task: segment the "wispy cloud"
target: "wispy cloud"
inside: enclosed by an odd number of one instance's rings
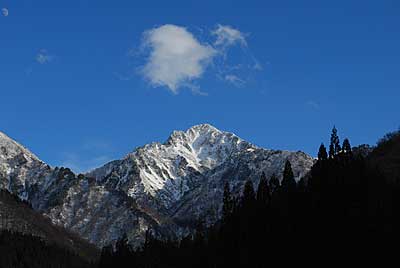
[[[46,49],[41,49],[37,55],[36,56],[36,62],[38,62],[40,64],[45,64],[50,63],[53,59],[54,57],[50,55],[49,54]]]
[[[254,56],[251,52],[248,46],[248,42],[246,39],[249,35],[229,25],[224,25],[218,24],[212,32],[211,30],[211,34],[215,39],[213,46],[217,49],[221,56],[221,60],[217,67],[217,76],[223,80],[231,84],[236,87],[243,87],[248,81],[254,71],[259,71],[263,70],[263,66],[261,64]],[[229,64],[229,58],[228,54],[233,47],[238,47],[240,52],[245,57],[242,57],[243,61],[239,64]]]
[[[232,74],[227,74],[229,75],[225,75],[224,79],[228,82],[232,84],[237,87],[242,87],[246,82],[242,79],[237,76]]]
[[[242,46],[247,46],[247,42],[245,36],[245,34],[229,25],[222,25],[218,24],[215,30],[212,31],[212,35],[216,37],[214,44],[215,47],[224,47],[224,48],[238,44]]]
[[[145,32],[143,40],[143,47],[148,48],[150,51],[147,61],[141,72],[153,87],[166,86],[172,93],[178,93],[178,88],[190,85],[193,80],[200,78],[216,53],[215,49],[209,45],[200,43],[186,28],[174,25],[165,25]]]
[[[55,56],[48,53],[47,49],[40,49],[34,56],[32,60],[32,62],[25,70],[25,74],[28,76],[32,75],[40,65],[45,65],[50,63],[54,60]]]

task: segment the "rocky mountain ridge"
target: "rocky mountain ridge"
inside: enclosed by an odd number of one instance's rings
[[[234,192],[238,193],[246,180],[251,179],[256,185],[263,171],[268,176],[275,174],[280,177],[286,158],[291,161],[296,180],[306,175],[315,161],[312,157],[302,152],[294,152],[270,150],[257,147],[231,133],[221,131],[208,124],[201,124],[184,131],[174,131],[165,143],[152,143],[139,148],[120,160],[113,161],[86,174],[77,176],[65,168],[52,168],[41,161],[26,149],[3,134],[0,137],[0,187],[16,194],[31,203],[34,208],[50,218],[52,222],[78,233],[83,237],[100,246],[111,243],[126,233],[133,244],[139,244],[143,241],[145,231],[151,227],[164,236],[177,237],[192,230],[194,222],[200,219],[211,225],[220,217],[223,188],[226,181],[230,182]]]

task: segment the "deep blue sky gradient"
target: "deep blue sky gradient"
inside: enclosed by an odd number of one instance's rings
[[[210,123],[222,130],[230,131],[259,146],[277,149],[301,150],[314,155],[321,141],[327,142],[332,127],[335,123],[342,136],[349,137],[352,144],[373,143],[386,132],[397,129],[400,125],[400,2],[387,0],[375,1],[297,1],[129,1],[78,0],[64,1],[22,1],[0,0],[0,5],[9,9],[9,17],[0,16],[0,130],[24,144],[42,159],[52,165],[69,165],[79,172],[112,159],[119,158],[136,147],[152,141],[164,141],[173,129],[183,130],[195,124]],[[128,55],[140,46],[142,31],[168,23],[186,27],[195,34],[213,29],[218,23],[232,26],[247,34],[248,50],[263,66],[262,71],[247,74],[248,81],[241,89],[216,79],[211,68],[197,83],[208,96],[195,95],[184,89],[176,96],[164,88],[152,88],[136,72],[142,59]],[[34,58],[43,48],[54,58],[47,64],[38,64]],[[229,57],[240,62],[242,54],[234,49]]]

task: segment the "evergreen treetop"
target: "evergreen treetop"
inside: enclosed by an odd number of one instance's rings
[[[285,166],[283,174],[282,185],[282,189],[285,191],[291,191],[295,189],[296,187],[296,182],[294,178],[294,174],[293,173],[291,164],[289,160],[286,160]]]
[[[258,186],[256,198],[259,203],[263,205],[268,205],[270,201],[270,190],[268,184],[268,182],[266,176],[264,172],[262,172],[261,178]]]
[[[271,190],[271,192],[275,192],[280,186],[280,182],[277,176],[275,175],[277,174],[272,174],[270,179],[269,182],[269,186]]]
[[[330,146],[333,146],[334,154],[335,155],[336,155],[341,152],[340,140],[338,134],[337,134],[338,132],[335,126],[334,126],[332,130],[331,137],[330,143],[331,142]]]
[[[327,160],[328,156],[326,148],[323,143],[321,143],[318,154],[318,160],[322,161],[323,160]]]
[[[342,149],[344,153],[351,153],[352,151],[351,145],[350,144],[349,139],[345,138],[347,139],[344,139]]]
[[[242,199],[242,205],[244,206],[253,205],[256,199],[255,197],[255,193],[252,181],[251,180],[247,180],[244,187]]]

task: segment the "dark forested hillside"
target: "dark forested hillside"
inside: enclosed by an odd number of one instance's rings
[[[76,235],[69,232],[63,228],[53,225],[49,219],[32,209],[29,204],[21,200],[16,196],[5,190],[0,190],[0,230],[2,234],[1,246],[3,247],[3,252],[10,252],[0,257],[4,261],[5,255],[12,256],[15,252],[21,261],[25,261],[25,248],[19,247],[23,244],[30,244],[33,248],[37,247],[37,250],[41,251],[44,255],[51,254],[51,249],[56,247],[56,254],[62,254],[73,257],[74,255],[78,255],[89,262],[97,259],[99,253],[97,248]],[[19,242],[14,245],[12,241]],[[33,252],[26,252],[27,255]],[[28,267],[36,267],[34,266],[25,266]],[[7,266],[0,266],[1,267],[9,267]]]
[[[379,141],[377,146],[369,155],[369,160],[384,173],[387,178],[392,182],[400,183],[400,170],[399,166],[400,160],[400,131],[396,131],[390,133],[386,135]]]
[[[264,174],[257,185],[247,182],[240,198],[231,195],[229,182],[225,187],[223,211],[223,218],[217,225],[206,228],[199,222],[196,233],[185,238],[178,242],[155,239],[149,229],[145,245],[141,248],[135,250],[129,247],[125,240],[118,241],[115,249],[109,247],[103,248],[100,267],[110,267],[114,265],[122,267],[267,267],[273,263],[298,262],[302,259],[310,263],[316,263],[318,258],[326,258],[323,263],[336,261],[340,263],[347,258],[366,260],[374,256],[399,237],[399,228],[400,204],[398,179],[389,176],[397,176],[399,171],[398,150],[392,148],[398,146],[398,134],[391,135],[382,140],[367,159],[360,154],[353,154],[350,142],[347,138],[341,144],[335,128],[328,149],[322,144],[318,153],[318,160],[307,177],[298,183],[294,180],[290,162],[286,162],[281,182],[274,176],[267,178]],[[390,255],[390,251],[386,251],[384,262]],[[382,172],[387,166],[390,172]]]
[[[72,268],[70,267],[79,268],[86,268],[95,267],[95,265],[90,263],[89,261],[70,251],[58,245],[49,243],[38,237],[4,230],[0,232],[0,267],[9,268]]]

